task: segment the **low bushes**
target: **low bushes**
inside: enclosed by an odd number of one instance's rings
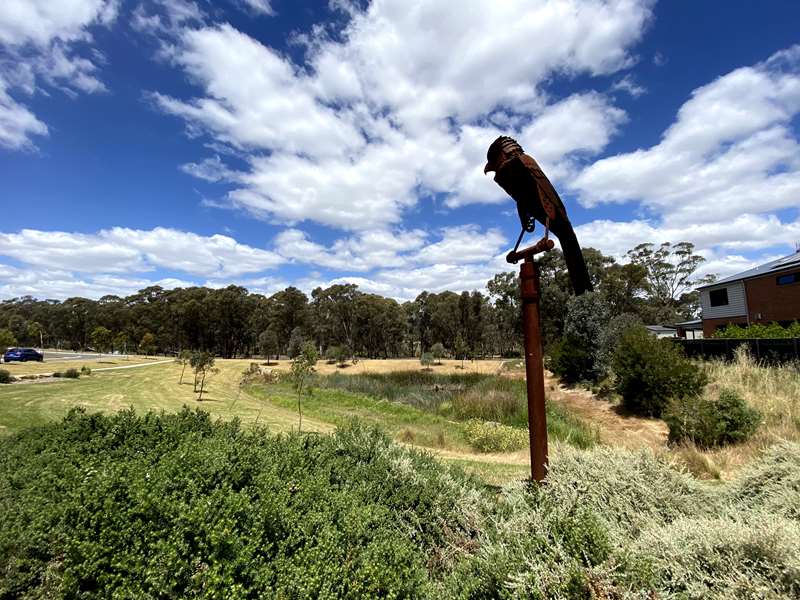
[[[687,359],[680,348],[667,340],[661,340],[649,334],[643,327],[628,328],[623,334],[613,360],[613,368],[616,379],[615,388],[622,397],[624,407],[634,413],[649,416],[659,417],[671,400],[684,398],[701,393],[708,380],[701,368]]]
[[[766,338],[770,339],[789,338],[800,338],[800,322],[794,321],[789,326],[784,327],[777,323],[773,322],[766,324],[754,324],[743,327],[736,324],[730,324],[716,330],[713,335],[714,338],[736,338],[751,339]]]
[[[351,424],[332,435],[269,435],[263,428],[243,432],[236,423],[212,422],[207,413],[89,415],[75,409],[62,421],[0,439],[0,598],[167,598],[428,598],[432,599],[501,598],[797,598],[800,591],[800,514],[800,445],[787,443],[775,448],[732,484],[704,485],[649,451],[633,452],[602,447],[587,452],[563,447],[552,457],[546,486],[520,483],[489,491],[460,471],[414,451],[393,444],[377,430]]]
[[[669,441],[674,442],[690,441],[702,447],[707,448],[745,441],[754,434],[762,418],[760,412],[748,406],[743,397],[733,390],[723,389],[716,400],[705,395],[698,394],[672,400],[662,416],[669,427]]]
[[[466,439],[471,446],[481,452],[509,452],[527,447],[529,441],[528,431],[494,422],[489,422],[477,420],[470,420],[465,425],[464,430]]]
[[[0,384],[7,384],[13,382],[14,378],[8,370],[0,369]]]

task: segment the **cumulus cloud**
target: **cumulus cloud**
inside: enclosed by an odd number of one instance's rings
[[[800,149],[792,121],[800,111],[800,46],[794,46],[756,65],[737,69],[696,90],[678,112],[675,122],[665,131],[660,142],[652,147],[599,160],[584,170],[574,182],[584,204],[590,206],[612,202],[639,202],[674,225],[717,222],[744,214],[764,213],[800,205]]]
[[[50,269],[81,273],[126,273],[151,271],[157,268],[210,277],[232,277],[273,268],[285,261],[274,252],[241,244],[232,238],[224,235],[201,236],[197,234],[159,227],[152,230],[141,230],[116,227],[90,234],[44,231],[25,229],[17,233],[0,233],[0,255],[11,257],[39,269]]]
[[[14,150],[34,148],[33,136],[48,135],[47,127],[19,99],[19,94],[29,96],[37,91],[41,83],[60,89],[71,96],[79,92],[92,93],[105,91],[106,87],[98,77],[98,54],[81,55],[81,50],[91,46],[92,38],[90,28],[94,26],[107,26],[117,17],[118,0],[4,0],[0,5],[0,146]]]
[[[651,0],[523,0],[492,4],[471,0],[454,12],[447,1],[375,0],[362,10],[352,3],[337,4],[346,8],[349,20],[343,31],[332,32],[321,26],[296,38],[306,45],[303,65],[226,24],[186,29],[176,38],[171,60],[195,82],[202,93],[192,98],[178,98],[154,91],[149,97],[160,110],[183,119],[192,135],[202,134],[245,153],[248,170],[234,173],[200,158],[183,169],[204,178],[225,178],[234,186],[228,197],[230,204],[263,218],[293,224],[308,220],[352,231],[389,227],[402,221],[404,211],[428,194],[443,194],[450,208],[476,202],[498,202],[503,196],[479,171],[488,145],[500,132],[511,133],[539,148],[558,176],[571,173],[577,159],[599,153],[626,116],[597,93],[578,94],[565,100],[552,102],[545,91],[547,80],[555,74],[610,74],[633,63],[630,47],[640,38],[651,17]]]

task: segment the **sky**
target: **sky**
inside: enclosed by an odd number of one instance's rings
[[[689,241],[706,260],[701,271],[725,276],[793,252],[800,238],[800,2],[614,0],[396,0],[307,2],[282,0],[5,0],[0,3],[0,299],[29,295],[42,299],[130,294],[146,286],[237,285],[268,295],[293,284],[306,292],[335,283],[356,283],[361,290],[408,301],[422,291],[483,289],[493,274],[514,268],[503,261],[520,230],[514,204],[483,170],[487,147],[499,134],[512,135],[541,165],[561,194],[581,244],[621,259],[636,244]]]

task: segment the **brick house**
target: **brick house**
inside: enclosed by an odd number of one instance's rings
[[[718,328],[733,322],[744,326],[749,324],[777,322],[784,325],[800,319],[800,251],[789,256],[781,258],[699,288],[703,330],[704,337],[708,337]]]

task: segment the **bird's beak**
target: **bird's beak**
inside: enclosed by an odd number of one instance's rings
[[[488,161],[484,168],[484,174],[486,174],[495,170],[493,165],[490,163]]]

